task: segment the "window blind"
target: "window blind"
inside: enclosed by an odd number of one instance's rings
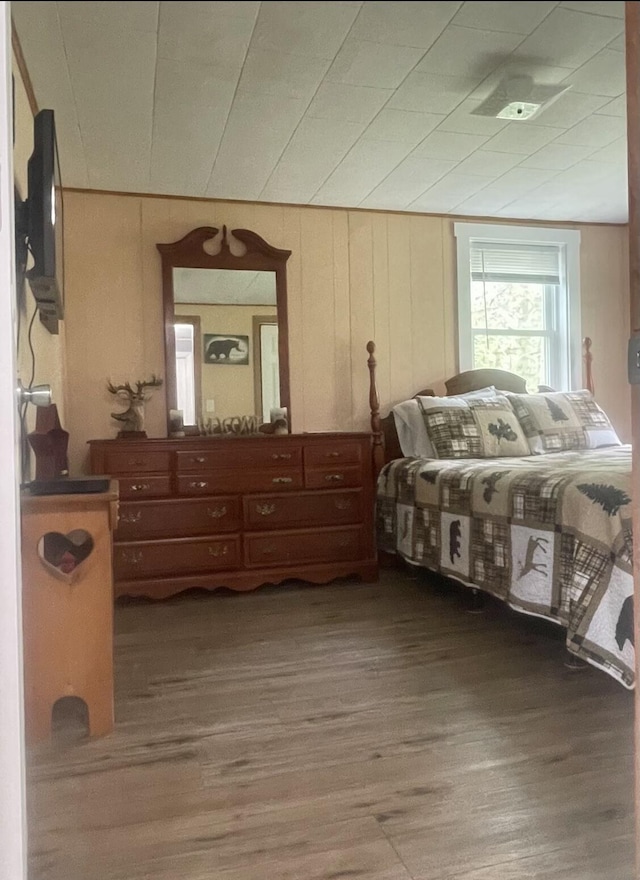
[[[194,330],[192,324],[183,324],[179,323],[174,325],[175,335],[176,353],[186,352],[187,353],[192,353],[194,346]]]
[[[476,281],[515,283],[561,284],[561,245],[541,245],[471,240],[470,248],[471,280]]]

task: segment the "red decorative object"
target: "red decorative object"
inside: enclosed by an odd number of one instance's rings
[[[38,407],[36,411],[36,430],[28,434],[28,441],[34,452],[36,463],[35,480],[51,480],[68,475],[68,459],[67,454],[69,433],[62,429],[56,405],[52,404],[45,407]]]

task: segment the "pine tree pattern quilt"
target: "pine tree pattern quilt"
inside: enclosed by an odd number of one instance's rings
[[[607,672],[628,688],[634,687],[634,663],[631,486],[631,446],[618,447],[558,452],[545,455],[475,460],[397,459],[384,467],[378,479],[376,520],[379,549],[494,595],[518,611],[546,618],[565,627],[568,650]]]

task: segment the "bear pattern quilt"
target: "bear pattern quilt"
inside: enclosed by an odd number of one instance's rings
[[[612,675],[628,688],[634,687],[634,657],[631,495],[631,446],[620,446],[600,449],[572,451],[517,458],[447,460],[433,459],[398,459],[385,466],[378,479],[376,520],[379,549],[488,592],[520,611],[546,618],[565,627],[567,647],[571,652]]]

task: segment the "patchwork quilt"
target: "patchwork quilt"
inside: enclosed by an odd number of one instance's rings
[[[516,610],[549,619],[565,627],[567,648],[591,664],[604,670],[630,689],[634,686],[634,657],[631,492],[631,446],[560,452],[546,455],[489,459],[398,459],[385,466],[378,479],[377,506],[378,548],[494,595]]]

